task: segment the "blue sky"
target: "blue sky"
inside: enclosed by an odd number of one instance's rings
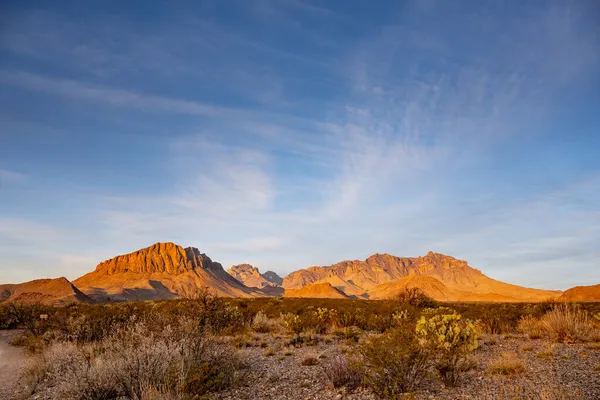
[[[243,261],[284,275],[292,270],[385,252],[401,256],[419,256],[431,250],[464,259],[493,278],[533,287],[561,289],[600,281],[600,8],[595,0],[506,2],[395,1],[370,3],[359,1],[254,0],[249,1],[138,2],[2,2],[0,14],[0,282],[17,282],[42,277],[79,277],[102,260],[162,241],[195,246],[226,267]]]

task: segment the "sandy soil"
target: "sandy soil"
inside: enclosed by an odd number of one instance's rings
[[[11,399],[17,387],[20,375],[27,366],[30,359],[29,355],[22,349],[10,345],[9,343],[12,339],[21,334],[21,332],[16,330],[0,330],[0,399]]]

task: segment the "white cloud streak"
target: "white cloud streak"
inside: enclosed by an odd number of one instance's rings
[[[178,114],[184,114],[204,116],[212,116],[224,113],[224,109],[197,102],[152,95],[114,88],[91,85],[67,79],[49,79],[45,77],[20,71],[12,71],[0,70],[0,82],[6,85],[16,86],[29,90],[45,92],[64,96],[74,99],[95,101],[117,106],[135,108],[145,110],[157,110],[170,112]]]

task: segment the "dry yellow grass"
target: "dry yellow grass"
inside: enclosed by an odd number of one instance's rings
[[[518,328],[520,332],[526,334],[532,339],[546,337],[556,342],[563,342],[567,343],[580,342],[597,341],[600,337],[600,329],[587,312],[570,305],[563,304],[554,308],[539,319],[529,316],[525,316],[519,321]]]
[[[520,374],[525,371],[525,365],[523,361],[514,353],[510,352],[503,352],[500,357],[492,362],[488,367],[488,372],[492,374],[507,375],[516,375]]]

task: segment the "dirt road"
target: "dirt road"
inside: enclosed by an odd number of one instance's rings
[[[21,374],[26,367],[30,358],[24,350],[10,345],[9,342],[21,332],[13,330],[6,331],[0,330],[0,399],[11,399],[17,386],[18,381]]]

